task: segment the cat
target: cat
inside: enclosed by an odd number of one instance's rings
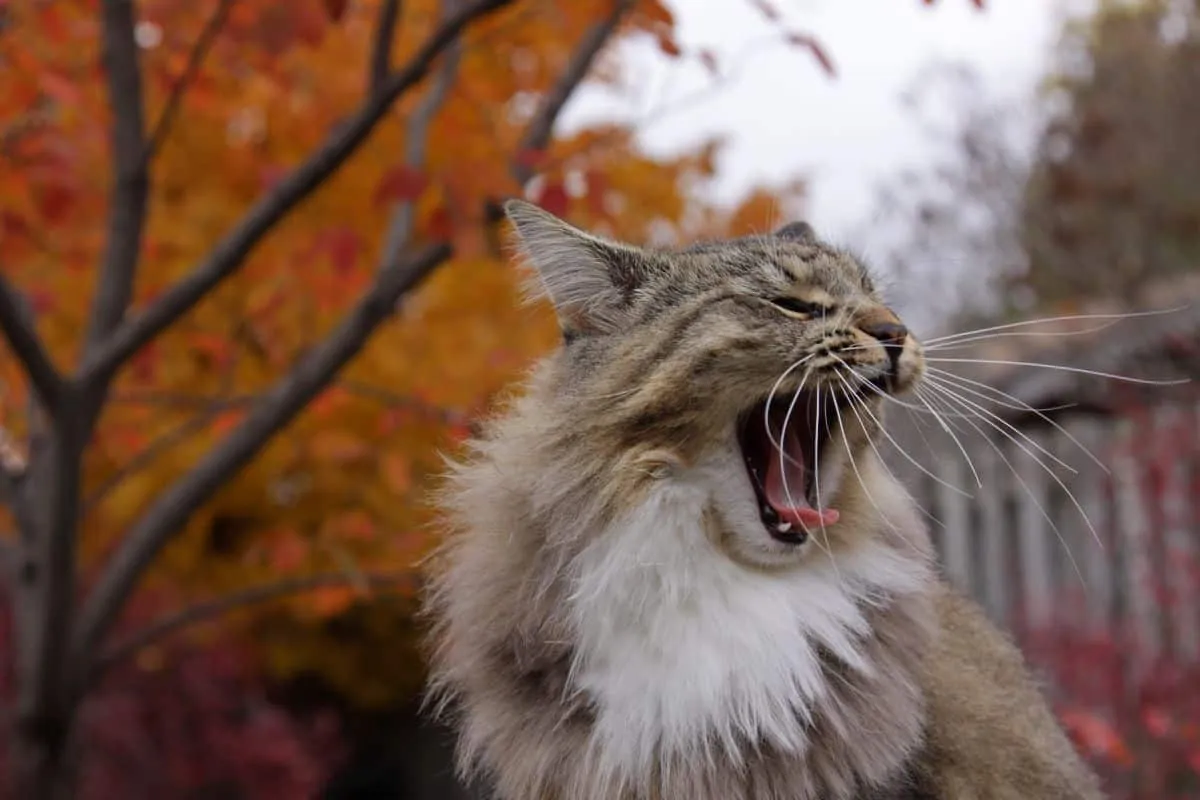
[[[588,234],[527,202],[506,204],[519,249],[557,312],[564,343],[533,369],[524,391],[470,443],[467,457],[452,464],[441,500],[448,524],[445,541],[431,559],[424,609],[431,622],[431,695],[458,725],[460,770],[487,782],[501,800],[962,800],[1102,797],[1097,780],[1061,731],[1012,642],[939,577],[928,536],[911,499],[887,470],[876,447],[886,399],[919,383],[925,368],[921,345],[885,303],[861,262],[819,240],[806,222],[788,224],[770,234],[654,251]]]

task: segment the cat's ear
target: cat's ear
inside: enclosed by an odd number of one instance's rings
[[[519,249],[537,274],[542,292],[548,296],[555,308],[565,337],[610,332],[619,328],[634,291],[646,276],[647,255],[633,246],[606,240],[580,230],[534,205],[520,200],[510,200],[504,204],[505,213],[514,225]]]
[[[809,223],[802,221],[796,221],[787,224],[776,230],[773,234],[775,237],[806,244],[812,244],[816,242],[817,238],[814,230]]]

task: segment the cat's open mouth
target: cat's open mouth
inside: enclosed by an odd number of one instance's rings
[[[776,395],[768,410],[766,401],[757,404],[745,414],[739,424],[738,439],[751,484],[754,488],[763,524],[774,539],[789,544],[803,544],[811,531],[835,523],[840,515],[836,509],[821,506],[817,494],[820,459],[830,438],[831,427],[837,412],[832,391],[819,396],[813,392],[803,391],[793,395]]]

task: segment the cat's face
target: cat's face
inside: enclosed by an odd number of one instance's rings
[[[712,538],[732,557],[759,567],[785,565],[802,559],[812,541],[831,543],[864,502],[875,503],[863,473],[878,468],[870,456],[879,433],[885,397],[906,390],[919,380],[925,368],[920,344],[881,299],[864,267],[850,256],[818,242],[804,223],[788,225],[772,235],[698,245],[678,252],[647,251],[589,236],[526,203],[508,206],[525,251],[557,309],[564,333],[564,391],[578,402],[580,415],[617,448],[648,455],[645,462],[703,477],[711,498]]]

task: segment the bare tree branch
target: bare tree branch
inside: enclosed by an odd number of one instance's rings
[[[198,303],[211,290],[238,269],[263,236],[301,201],[309,195],[357,149],[401,94],[424,77],[435,59],[474,20],[510,4],[515,0],[475,0],[438,27],[403,69],[390,75],[381,87],[368,98],[353,116],[329,135],[324,144],[252,208],[237,227],[218,244],[206,259],[187,277],[169,289],[139,316],[120,326],[86,361],[81,372],[81,379],[88,384],[106,382],[120,365],[142,346]]]
[[[328,587],[351,586],[362,589],[385,589],[396,588],[412,581],[412,575],[405,573],[396,575],[364,573],[324,573],[315,575],[290,578],[246,589],[193,605],[176,612],[165,615],[141,630],[119,641],[105,651],[97,663],[95,672],[88,678],[92,680],[113,665],[135,654],[141,649],[187,628],[210,621],[246,607]]]
[[[16,288],[0,274],[0,326],[14,353],[21,362],[41,403],[49,410],[59,407],[64,391],[64,381],[50,359],[39,336],[34,328],[27,304]]]
[[[602,48],[619,26],[622,19],[636,4],[636,0],[615,0],[608,16],[592,25],[585,34],[557,82],[545,96],[541,105],[535,113],[518,147],[518,156],[526,152],[543,150],[547,145],[553,132],[553,128],[562,110],[588,72]],[[518,158],[511,167],[514,176],[521,185],[528,183],[536,173],[534,167]]]
[[[381,5],[375,32],[375,39],[370,63],[369,84],[371,92],[377,92],[383,87],[391,70],[391,58],[394,35],[401,9],[399,0],[385,0]]]
[[[191,514],[226,481],[254,457],[271,437],[288,424],[335,376],[338,371],[362,348],[370,334],[390,315],[399,297],[414,287],[452,253],[450,245],[443,243],[427,247],[419,255],[381,271],[370,289],[343,322],[287,376],[279,381],[248,414],[247,418],[188,473],[166,490],[122,539],[122,543],[107,565],[80,613],[80,623],[72,652],[72,664],[86,670],[89,655],[94,655],[147,566],[170,539],[178,533]]]
[[[112,150],[113,171],[105,252],[93,300],[84,354],[95,349],[121,322],[131,299],[144,229],[149,182],[145,156],[144,114],[141,76],[135,32],[134,0],[104,0],[102,7],[103,56],[111,118],[110,138]]]
[[[195,81],[203,62],[225,23],[234,0],[220,0],[218,6],[199,35],[183,71],[179,78],[175,83],[150,136],[144,155],[145,160],[150,161],[160,148],[168,134],[182,103],[183,98],[191,84]]]
[[[430,125],[447,98],[456,78],[462,54],[462,42],[460,38],[448,46],[441,65],[431,85],[414,110],[409,121],[405,139],[404,165],[412,169],[418,169],[425,163],[429,129]],[[381,267],[394,262],[399,259],[410,242],[415,225],[415,199],[408,199],[399,203],[395,209],[386,235],[381,257]],[[442,18],[450,17],[459,5],[459,0],[442,0]]]

